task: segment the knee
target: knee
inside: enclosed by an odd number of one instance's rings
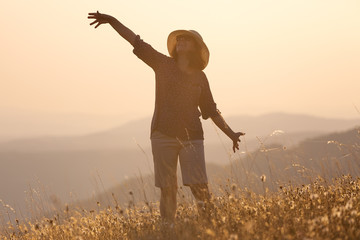
[[[189,186],[194,196],[197,200],[201,200],[204,201],[209,200],[210,196],[209,189],[207,184],[194,184]]]
[[[177,191],[177,187],[175,186],[173,187],[167,187],[161,188],[161,196],[164,198],[172,198],[176,197]]]
[[[190,187],[190,188],[193,193],[195,192],[198,193],[204,193],[209,192],[208,187],[208,185],[206,184],[192,184],[188,186]]]

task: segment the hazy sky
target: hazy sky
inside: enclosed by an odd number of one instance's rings
[[[221,112],[226,116],[241,114],[260,114],[276,111],[313,114],[318,116],[351,118],[359,116],[354,106],[360,107],[360,1],[304,0],[249,1],[161,0],[117,1],[69,0],[17,0],[13,1],[2,1],[0,11],[0,65],[0,110],[9,109],[54,113],[123,114],[130,117],[151,115],[153,111],[155,90],[153,70],[132,53],[132,46],[123,39],[108,25],[103,25],[96,29],[89,25],[88,12],[99,11],[114,16],[162,53],[167,54],[166,41],[168,34],[174,29],[194,29],[201,33],[210,50],[210,62],[205,70],[215,100]]]

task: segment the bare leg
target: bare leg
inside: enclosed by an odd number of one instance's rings
[[[168,187],[164,188],[161,188],[160,210],[160,212],[162,219],[167,221],[170,222],[174,222],[177,204],[176,193],[177,195],[177,187]]]
[[[210,193],[207,184],[192,184],[194,185],[190,185],[190,187],[191,191],[194,196],[196,200],[205,202],[209,202],[210,200]]]
[[[200,215],[205,218],[209,219],[211,214],[211,211],[213,207],[211,200],[211,198],[208,186],[207,184],[193,184],[195,185],[190,185],[190,188],[194,196],[197,201],[198,210]]]

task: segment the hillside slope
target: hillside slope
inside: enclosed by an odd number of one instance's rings
[[[290,148],[286,148],[280,145],[267,145],[265,141],[262,146],[258,150],[235,156],[234,159],[230,159],[230,163],[224,166],[220,166],[215,164],[207,164],[207,170],[211,191],[216,195],[221,195],[225,193],[219,190],[234,184],[242,189],[245,188],[257,193],[262,194],[268,191],[277,191],[280,186],[308,184],[312,182],[319,177],[330,182],[334,178],[349,174],[355,177],[360,177],[360,127],[343,132],[334,133],[305,140],[297,146]],[[139,174],[136,178],[129,179],[114,187],[107,189],[102,194],[96,195],[91,198],[76,204],[89,207],[94,208],[96,202],[102,202],[106,205],[112,205],[112,194],[117,198],[122,207],[126,207],[131,202],[136,202],[142,204],[146,201],[157,201],[159,197],[159,189],[154,187],[154,179],[153,175],[144,175]],[[179,201],[192,199],[192,195],[187,187],[179,187],[178,193]],[[178,169],[178,180],[181,186],[181,175]]]

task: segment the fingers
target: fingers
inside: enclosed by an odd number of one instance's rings
[[[96,13],[89,13],[88,16],[89,20],[91,18],[97,18],[98,16],[98,14]]]
[[[95,12],[91,13],[88,13],[88,19],[100,18],[101,16],[101,12],[100,14],[98,10],[95,14]]]
[[[237,142],[233,144],[233,150],[235,154],[236,149],[239,150],[239,146]]]
[[[239,147],[237,147],[233,146],[233,151],[235,154],[237,148],[238,151],[239,149]]]
[[[93,12],[87,14],[92,15],[100,14],[98,10],[97,12]]]
[[[96,28],[102,24],[102,22],[100,22],[97,20],[96,20],[93,22],[89,24],[92,25],[96,23],[98,24],[94,27]]]
[[[96,23],[98,24],[94,27],[96,28],[105,22],[103,21],[101,13],[100,14],[98,10],[97,12],[88,13],[88,19],[96,19],[91,23],[89,24],[92,25]]]
[[[233,139],[233,150],[235,154],[237,148],[238,151],[239,149],[239,143],[241,142],[240,137],[241,136],[245,135],[246,134],[242,132],[238,132],[237,134],[236,132],[237,137]]]

